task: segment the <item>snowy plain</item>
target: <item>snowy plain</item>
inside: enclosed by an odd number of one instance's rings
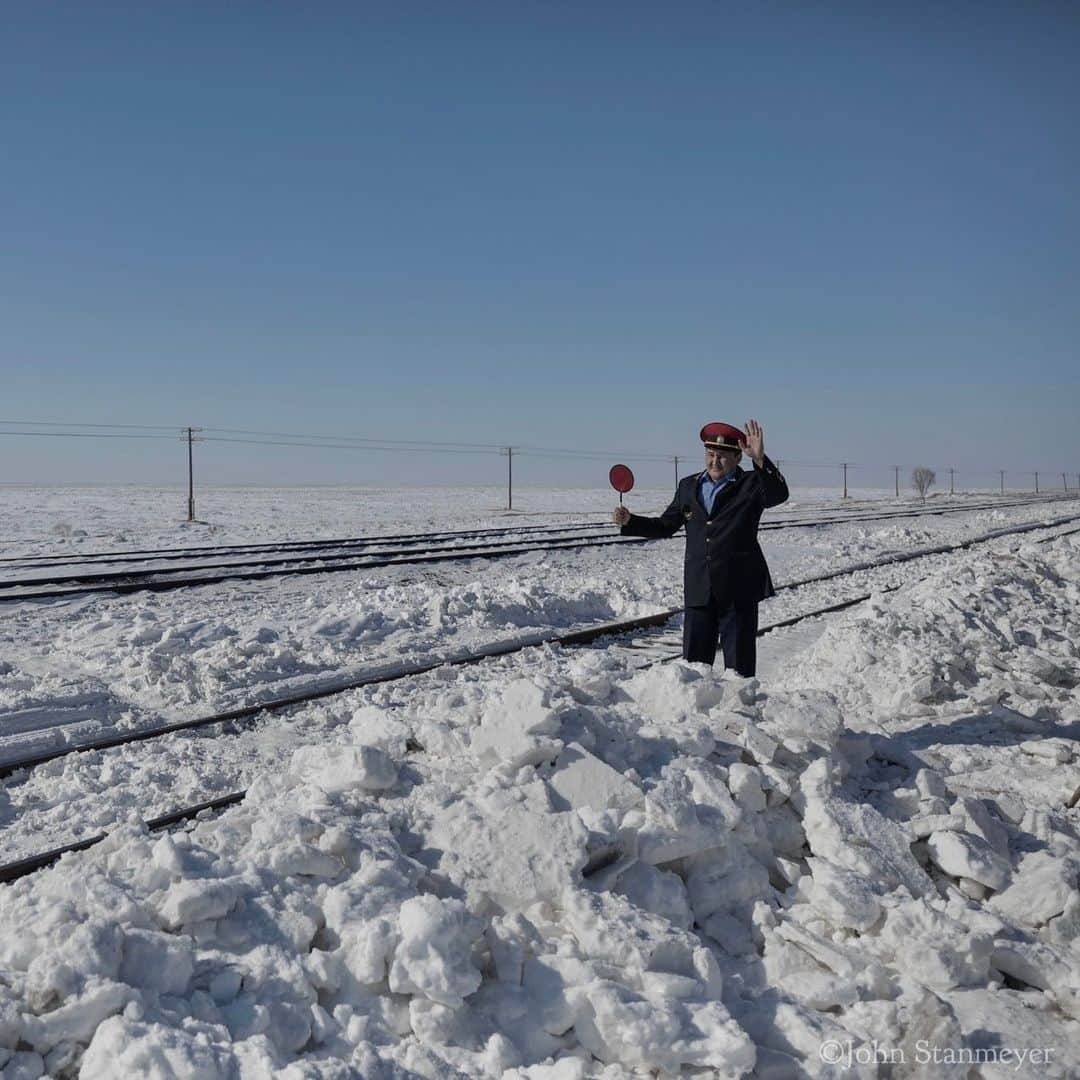
[[[870,603],[762,639],[759,681],[615,649],[535,649],[342,694],[230,735],[180,735],[111,751],[73,755],[9,780],[0,792],[0,850],[6,860],[108,829],[109,841],[0,891],[0,1058],[8,1076],[504,1076],[550,1079],[645,1075],[868,1076],[1074,1076],[1080,1068],[1080,813],[1078,809],[1080,547],[1075,536],[1038,546],[1036,533],[782,593],[762,609],[763,624],[873,590]],[[180,592],[4,604],[0,622],[0,754],[236,706],[391,660],[447,655],[487,643],[679,606],[682,539],[653,544],[205,587]],[[4,488],[11,524],[3,555],[287,539],[604,519],[614,501],[609,491],[526,491],[512,519],[498,509],[502,491],[208,490],[199,507],[209,525],[177,525],[178,491]],[[761,534],[778,585],[869,559],[1080,513],[1080,504],[1056,503]],[[241,806],[169,835],[148,834],[140,819],[245,787]],[[804,492],[765,519],[846,513],[829,492]],[[660,510],[668,493],[643,491],[629,500],[634,509]],[[912,509],[910,501],[881,498],[865,507]]]

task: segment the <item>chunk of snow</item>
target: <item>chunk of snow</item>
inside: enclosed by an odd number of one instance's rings
[[[746,813],[756,813],[765,809],[766,800],[762,785],[762,774],[758,769],[737,761],[728,768],[728,786],[738,806]]]
[[[1010,867],[1008,862],[980,838],[966,833],[953,831],[939,831],[931,834],[926,842],[927,850],[935,864],[949,874],[974,880],[993,890],[1003,890],[1010,878]]]
[[[809,860],[812,878],[810,893],[811,902],[827,921],[836,926],[866,931],[879,920],[882,910],[881,903],[872,882],[861,875],[830,863],[825,859],[815,858]]]
[[[729,1077],[745,1076],[752,1069],[756,1058],[754,1044],[718,1001],[698,1005],[635,994],[625,987],[612,983],[596,983],[585,992],[590,1009],[577,1020],[576,1030],[583,1045],[602,1061],[642,1070],[660,1069],[670,1073],[679,1073],[684,1066],[711,1068]]]
[[[560,751],[553,774],[547,780],[553,790],[573,809],[589,808],[598,809],[616,808],[627,809],[641,802],[644,797],[639,787],[577,743],[571,743]]]
[[[181,996],[185,994],[194,970],[194,960],[189,941],[185,938],[149,930],[130,928],[123,935],[123,959],[119,969],[119,979],[133,987]]]
[[[485,709],[479,728],[473,731],[471,745],[473,752],[481,762],[490,765],[500,761],[516,768],[549,760],[557,755],[563,744],[552,737],[559,733],[561,726],[558,712],[550,706],[550,692],[528,679],[519,679],[507,685],[498,697]]]
[[[1025,855],[1012,875],[1011,882],[989,901],[991,909],[1015,923],[1028,926],[1041,926],[1064,911],[1067,903],[1076,890],[1080,871],[1080,860],[1056,857],[1047,851],[1036,851]]]
[[[380,791],[393,786],[397,779],[398,765],[385,751],[370,745],[329,747],[320,745],[301,747],[293,753],[290,770],[305,782],[313,784],[328,792],[337,792],[358,789],[364,791]]]
[[[523,910],[539,900],[557,900],[571,883],[577,880],[587,861],[587,831],[576,813],[538,813],[515,803],[492,804],[484,800],[459,798],[441,810],[424,832],[425,847],[436,857],[439,869],[462,885],[475,907],[483,907],[484,897],[506,911]]]
[[[114,1015],[98,1026],[84,1055],[79,1073],[80,1080],[113,1080],[117,1077],[139,1077],[143,1080],[169,1080],[181,1076],[188,1080],[231,1080],[236,1074],[236,1064],[228,1048],[211,1042],[205,1034],[186,1031],[179,1027],[156,1023],[139,1023]]]
[[[400,940],[394,953],[389,972],[389,987],[396,993],[420,994],[431,1000],[450,1007],[460,1006],[464,998],[475,991],[481,983],[481,973],[471,961],[472,944],[482,933],[482,923],[468,915],[461,901],[440,899],[433,896],[415,896],[403,903],[399,913]]]
[[[221,918],[232,910],[240,895],[239,887],[234,883],[223,880],[192,878],[174,882],[159,901],[158,911],[164,925],[172,929],[182,926]]]

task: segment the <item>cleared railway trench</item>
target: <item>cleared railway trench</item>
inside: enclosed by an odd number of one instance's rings
[[[641,642],[634,637],[644,631],[662,632],[683,611],[680,607],[629,620],[601,624],[562,634],[538,635],[452,657],[442,657],[431,662],[392,667],[297,694],[222,713],[44,752],[0,765],[0,777],[16,777],[37,765],[76,753],[97,752],[201,728],[254,722],[260,715],[283,711],[310,702],[373,684],[403,679],[438,668],[473,664],[543,644],[577,648],[603,641],[605,648],[641,648]],[[815,583],[850,576],[866,570],[908,562],[970,548],[1005,537],[1065,526],[1080,519],[1078,513],[1054,521],[1031,523],[1000,529],[963,541],[890,556],[778,586],[777,592],[795,590]],[[0,883],[15,881],[59,860],[63,855],[88,849],[107,837],[102,833],[0,865]],[[244,799],[246,789],[187,806],[144,822],[148,829],[159,830],[235,805]],[[843,610],[869,599],[871,594],[864,593],[769,624],[758,631],[759,637],[808,619]],[[1037,540],[1041,544],[1080,532],[1079,526]],[[407,749],[415,754],[424,748],[413,742]],[[675,658],[667,654],[652,662]]]

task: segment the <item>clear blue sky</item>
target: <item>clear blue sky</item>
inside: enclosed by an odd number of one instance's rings
[[[761,418],[772,453],[793,460],[954,464],[971,474],[1005,468],[1080,469],[1080,5],[1043,3],[855,4],[615,3],[44,3],[10,0],[0,34],[0,359],[3,419],[164,424],[697,454],[696,429],[707,420]],[[223,481],[500,479],[499,460],[220,446],[199,448],[207,468]],[[179,447],[5,437],[0,444],[0,480],[177,480]],[[606,464],[522,461],[521,480],[602,483]]]

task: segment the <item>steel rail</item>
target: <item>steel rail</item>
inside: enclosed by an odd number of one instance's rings
[[[107,838],[107,832],[91,836],[4,864],[0,865],[0,884],[11,883],[56,863],[65,855],[88,850]],[[176,810],[144,822],[148,830],[156,831],[176,825],[206,813],[226,809],[243,801],[247,793],[247,788]],[[606,626],[561,636],[557,639],[546,639],[546,643],[557,643],[561,645],[582,645],[616,633],[615,627],[627,624],[610,624]],[[758,637],[809,618],[850,607],[869,597],[867,596],[832,605],[761,628],[757,632]],[[661,625],[671,619],[671,613],[666,612],[633,621],[635,629]],[[444,661],[407,672],[355,684],[359,686],[405,677],[443,665]],[[454,666],[461,666],[525,648],[526,645],[452,662]],[[319,693],[300,700],[310,700],[315,696],[326,696],[354,687],[344,687]],[[186,725],[176,725],[168,730],[174,731]],[[155,734],[166,734],[163,729]],[[268,711],[264,705],[259,711]],[[284,707],[278,703],[275,708]]]
[[[272,577],[331,573],[477,558],[496,558],[546,551],[569,550],[622,543],[656,542],[645,538],[629,537],[555,536],[547,542],[529,547],[511,541],[451,548],[414,554],[406,552],[373,552],[361,562],[346,562],[352,555],[303,557],[259,560],[253,563],[241,562],[210,563],[167,570],[158,568],[136,571],[117,571],[100,574],[79,574],[0,581],[0,602],[65,598],[95,592],[112,592],[122,595],[140,591],[162,592],[229,581],[260,580]],[[775,522],[761,525],[762,532],[791,528],[813,528],[855,520],[840,521]],[[861,518],[856,520],[885,520],[924,515],[920,512],[906,512]],[[930,511],[934,515],[972,512],[983,507],[958,507]],[[209,575],[198,573],[207,570],[226,570],[230,572]],[[189,577],[163,577],[162,574],[193,574]],[[42,585],[69,587],[41,589]],[[244,569],[252,566],[276,569]],[[553,527],[552,532],[567,532]]]
[[[929,509],[906,509],[879,515],[855,514],[829,519],[811,520],[767,521],[760,528],[766,530],[789,527],[807,527],[811,528],[823,525],[856,523],[864,521],[893,520],[920,517],[939,516],[998,509],[1007,509],[1035,505],[1049,505],[1067,501],[1075,501],[1079,496],[1067,495],[1058,495],[1051,498],[1032,498],[1005,503],[1001,502]]]
[[[0,866],[0,883],[10,883],[46,867],[57,861],[66,854],[85,850],[108,838],[106,833],[101,833]],[[157,831],[190,819],[201,813],[224,809],[239,802],[244,798],[246,791],[232,793],[192,806],[185,807],[145,822],[146,827],[152,831]]]
[[[616,621],[561,634],[535,634],[488,646],[473,652],[445,655],[436,659],[408,664],[390,664],[345,681],[321,682],[299,692],[215,714],[87,741],[76,745],[59,747],[0,763],[0,779],[76,753],[104,750],[200,728],[250,719],[262,713],[277,711],[367,686],[406,678],[446,666],[462,666],[543,644],[574,645],[587,644],[601,637],[623,634],[663,625],[684,611],[679,607],[628,620]],[[1007,536],[1053,527],[1080,519],[1079,514],[1054,524],[1032,523],[983,535],[953,544],[892,555],[880,560],[855,564],[849,567],[777,586],[778,593],[879,568],[963,549]],[[821,612],[840,610],[867,598],[868,594],[851,601],[843,601]],[[798,616],[793,619],[770,625],[770,630],[800,621],[807,616]]]
[[[198,563],[174,568],[154,568],[93,573],[66,573],[60,576],[13,579],[0,579],[0,590],[17,587],[69,584],[73,585],[94,584],[106,585],[111,582],[124,583],[153,578],[160,575],[188,573],[224,569],[239,569],[277,566],[284,567],[314,563],[329,564],[359,557],[355,551],[341,554],[299,554],[276,558],[264,558],[251,560]],[[424,553],[445,553],[459,555],[463,558],[475,557],[473,553],[482,554],[533,541],[511,540],[496,540],[489,543],[442,547],[430,546]],[[360,558],[391,559],[413,555],[413,551],[389,549],[359,554]],[[549,544],[593,540],[593,535],[571,534],[559,535],[544,539],[542,550]]]
[[[432,531],[422,533],[387,534],[254,544],[212,545],[184,548],[137,549],[85,553],[74,557],[70,555],[11,556],[0,558],[0,564],[11,563],[77,562],[146,561],[204,555],[222,555],[229,552],[252,553],[316,549],[326,547],[367,546],[386,543],[422,543],[432,541]],[[464,539],[512,533],[551,533],[609,526],[609,521],[569,523],[562,525],[528,526],[509,526],[501,528],[447,531],[439,534],[442,539]]]
[[[462,666],[539,644],[579,645],[592,643],[606,636],[617,636],[638,629],[662,625],[682,612],[681,608],[623,622],[611,623],[534,642],[519,643],[452,662],[453,666]],[[0,866],[0,883],[10,883],[52,865],[65,855],[86,850],[106,839],[108,834],[101,833],[69,843]],[[156,831],[184,822],[203,814],[225,809],[241,802],[247,794],[247,788],[169,812],[144,823],[149,830]],[[359,682],[332,690],[323,690],[306,697],[296,697],[243,710],[244,716],[279,708],[376,682],[384,682],[450,664],[446,659],[414,671]],[[863,594],[834,604],[782,620],[759,629],[756,636],[760,637],[811,618],[850,608],[869,599],[874,594]],[[1004,530],[958,543],[947,550],[961,550],[1008,535],[1021,534],[1041,528],[1052,528],[1079,519],[1079,514],[1055,523],[1026,524],[1016,529]],[[941,553],[940,548],[882,562],[880,566]],[[783,585],[782,589],[796,588],[825,578],[820,577]],[[236,712],[216,718],[203,718],[203,724],[238,718]],[[1041,543],[1079,532],[1079,528],[1035,541]],[[856,568],[825,576],[832,577],[858,572]],[[891,586],[879,591],[894,591],[901,586]],[[80,747],[64,751],[69,754],[85,748]],[[155,734],[166,734],[166,730],[158,729]]]
[[[12,556],[0,558],[0,565],[23,566],[57,564],[167,561],[248,553],[253,554],[376,546],[389,543],[418,544],[433,542],[433,533],[391,534],[254,544],[217,545],[181,548],[136,549],[85,553],[78,555],[67,554]],[[788,518],[766,521],[761,528],[812,527],[866,520],[870,521],[897,518],[943,515],[1039,504],[1050,505],[1076,496],[1053,495],[1035,498],[1006,498],[991,502],[932,508],[896,508],[883,513],[865,513],[873,508],[866,505],[850,508],[837,507],[831,508],[840,517],[809,520],[802,518]],[[564,525],[522,526],[450,531],[439,534],[438,542],[520,533],[557,533],[610,527],[610,521],[568,523]]]
[[[1058,539],[1080,533],[1080,527],[1047,537],[1040,538],[1032,542],[1040,544],[1048,543]]]
[[[604,537],[561,544],[557,539],[545,545],[521,546],[505,549],[479,548],[466,552],[462,549],[384,559],[372,558],[367,561],[315,566],[302,566],[289,569],[259,570],[217,574],[183,579],[152,579],[131,581],[132,575],[121,575],[128,580],[115,583],[17,593],[0,593],[0,602],[19,602],[28,600],[53,599],[103,592],[123,595],[141,591],[162,592],[232,581],[262,580],[275,577],[300,576],[423,564],[461,561],[469,559],[496,559],[549,551],[575,550],[580,548],[651,542],[642,538],[630,537]],[[16,587],[10,583],[3,583],[0,588],[7,589]],[[22,584],[32,586],[34,581]]]

